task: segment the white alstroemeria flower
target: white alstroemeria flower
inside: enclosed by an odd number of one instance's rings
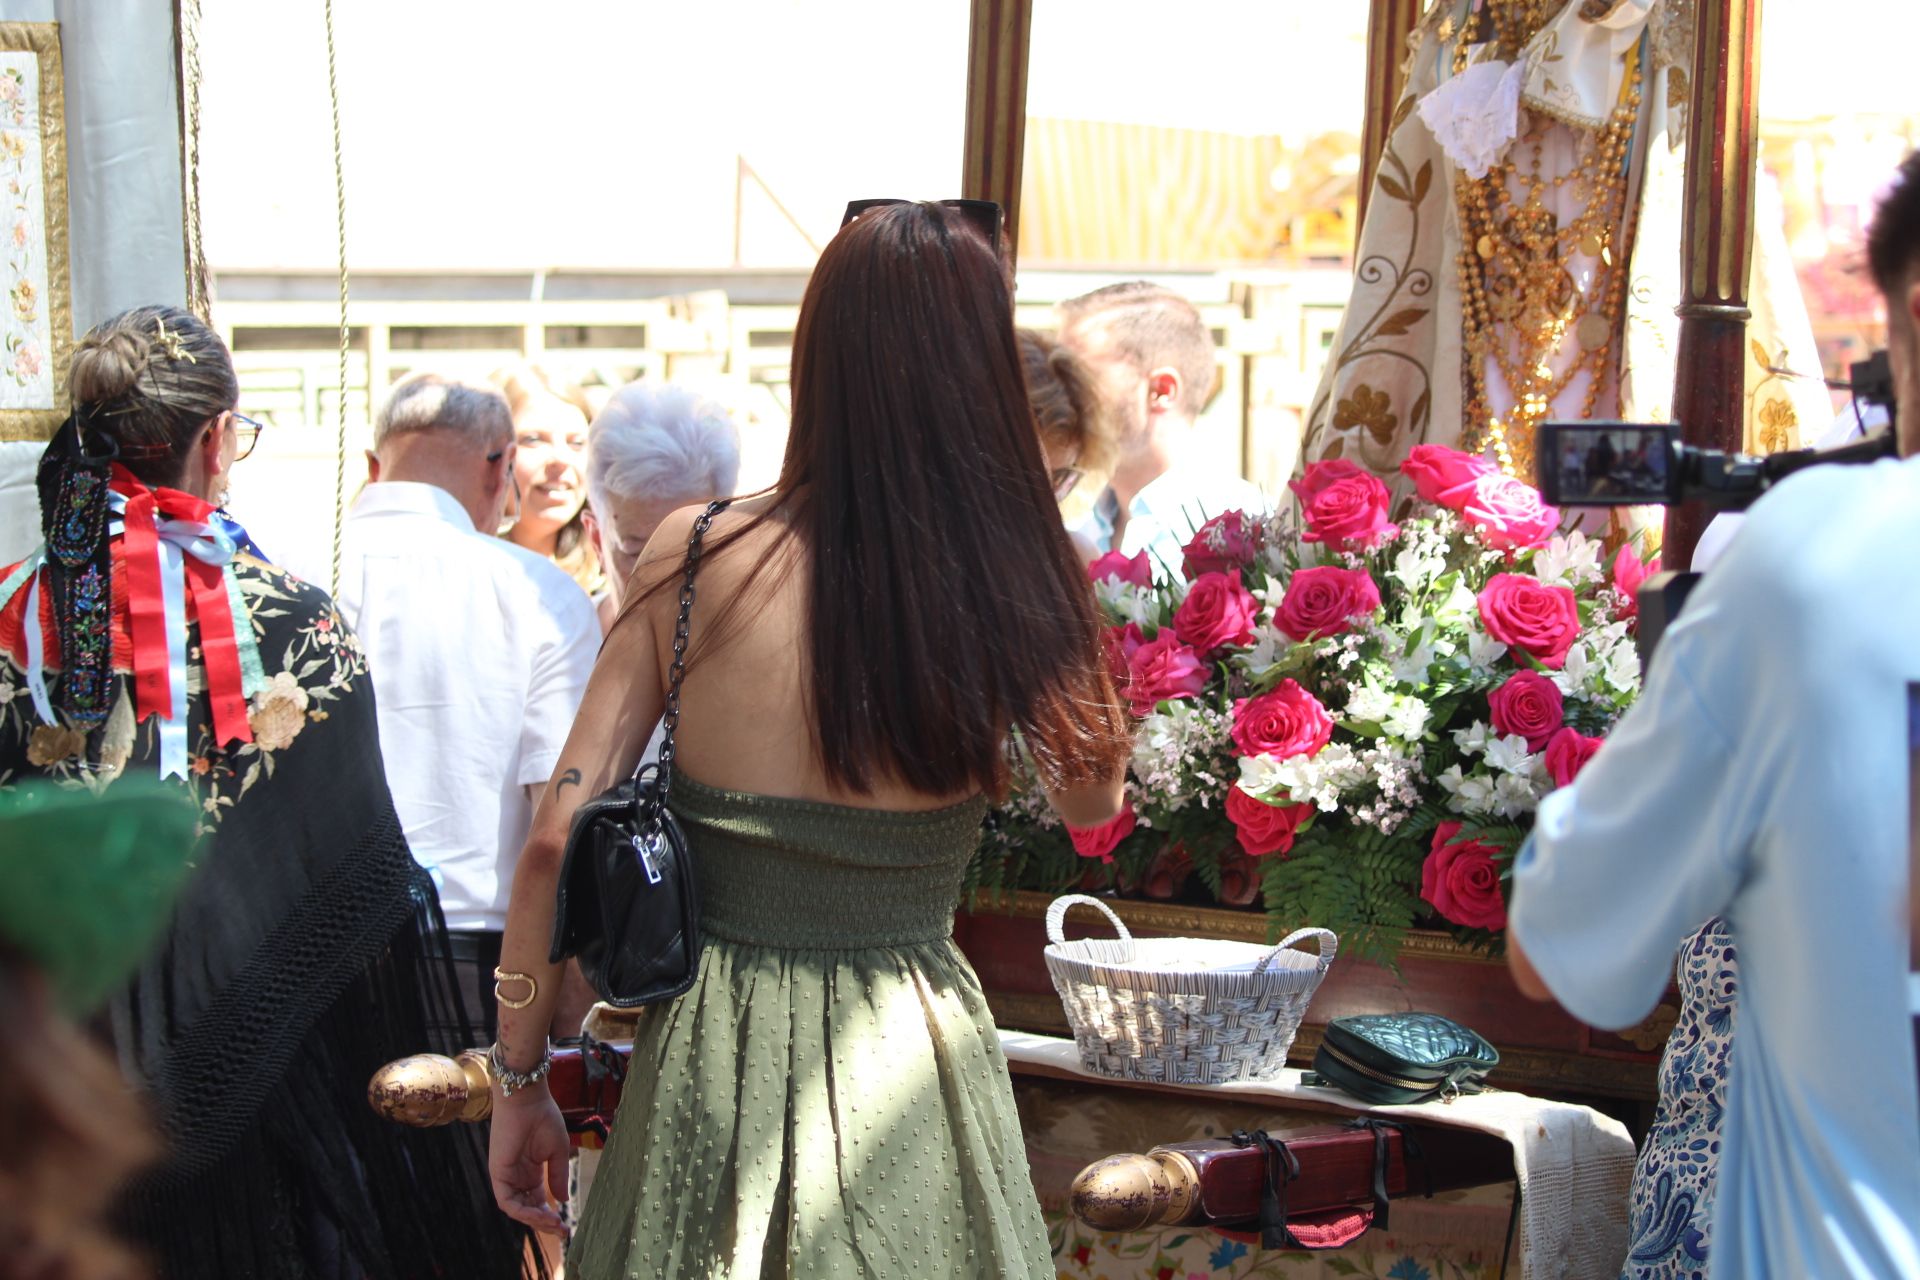
[[[1347,745],[1335,743],[1325,747],[1315,757],[1300,756],[1277,762],[1271,775],[1295,802],[1311,802],[1324,812],[1338,810],[1342,790],[1367,780],[1368,770]]]
[[[1447,597],[1433,608],[1434,617],[1442,620],[1467,618],[1477,619],[1477,598],[1462,580],[1456,579]]]
[[[1488,814],[1493,812],[1495,801],[1495,787],[1492,781],[1480,775],[1465,776],[1457,763],[1441,774],[1436,780],[1449,794],[1448,807],[1454,811],[1466,814]]]
[[[1505,656],[1508,650],[1505,644],[1495,641],[1475,624],[1468,627],[1468,660],[1470,669],[1476,674],[1484,675],[1491,672],[1495,664]]]
[[[1641,663],[1637,647],[1631,640],[1623,640],[1613,646],[1603,665],[1604,678],[1617,692],[1628,693],[1638,689],[1642,673]]]
[[[1238,785],[1251,796],[1265,800],[1283,787],[1278,776],[1280,762],[1269,755],[1240,757],[1238,762],[1241,775]]]
[[[1277,577],[1270,577],[1266,585],[1251,589],[1250,593],[1266,610],[1278,610],[1286,592],[1285,584]]]
[[[1552,536],[1546,547],[1536,550],[1532,563],[1532,570],[1542,583],[1549,585],[1563,585],[1576,588],[1599,581],[1603,575],[1599,561],[1603,545],[1578,530],[1568,534]]]
[[[1411,593],[1422,593],[1445,571],[1446,563],[1443,545],[1437,544],[1429,538],[1423,537],[1408,541],[1395,557],[1393,567],[1388,576],[1398,581]]]
[[[1488,766],[1502,773],[1524,777],[1531,774],[1536,764],[1534,756],[1529,752],[1527,740],[1518,734],[1501,737],[1490,737],[1485,746],[1485,758]]]
[[[1240,666],[1254,680],[1263,679],[1279,666],[1292,647],[1292,640],[1270,623],[1261,623],[1255,627],[1255,642],[1249,649],[1229,655],[1229,661]]]
[[[1435,642],[1437,624],[1429,618],[1422,626],[1407,637],[1404,648],[1390,664],[1391,677],[1398,683],[1418,688],[1429,684],[1430,669],[1440,650]]]
[[[1452,736],[1457,746],[1463,753],[1471,755],[1484,754],[1492,733],[1490,726],[1484,722],[1476,721],[1465,729],[1455,729]]]
[[[1532,811],[1537,807],[1538,797],[1529,778],[1503,773],[1493,781],[1493,810],[1501,817],[1510,819]]]
[[[1125,623],[1130,622],[1145,628],[1158,627],[1161,622],[1155,597],[1152,591],[1109,577],[1095,583],[1095,592],[1100,604]]]
[[[1418,741],[1424,736],[1431,718],[1431,710],[1427,703],[1415,696],[1396,697],[1396,704],[1391,714],[1381,722],[1383,727],[1392,737],[1409,742]]]

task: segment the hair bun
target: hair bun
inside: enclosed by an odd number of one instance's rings
[[[151,361],[152,347],[135,333],[123,328],[95,332],[82,339],[73,352],[69,384],[72,398],[76,405],[97,405],[117,400],[132,392]]]

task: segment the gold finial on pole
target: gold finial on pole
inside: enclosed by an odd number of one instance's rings
[[[474,1123],[488,1119],[491,1111],[491,1070],[484,1053],[470,1049],[453,1058],[431,1054],[415,1055],[389,1063],[374,1074],[368,1085],[368,1101],[375,1112],[388,1119],[414,1127],[434,1127],[461,1121]]]
[[[1159,1148],[1147,1154],[1125,1154],[1109,1157],[1087,1167],[1075,1179],[1070,1190],[1070,1211],[1076,1219],[1095,1230],[1121,1232],[1140,1230],[1151,1226],[1183,1224],[1197,1217],[1199,1209],[1199,1173],[1193,1164],[1180,1153]]]

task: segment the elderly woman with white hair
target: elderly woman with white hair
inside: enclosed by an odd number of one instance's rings
[[[623,598],[628,578],[653,530],[672,510],[734,495],[740,462],[740,435],[726,408],[684,387],[640,381],[628,384],[616,393],[593,420],[589,434],[586,479],[589,500],[584,520],[607,576],[608,590],[596,600],[603,628],[610,627]]]

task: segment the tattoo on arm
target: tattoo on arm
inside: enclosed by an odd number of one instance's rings
[[[570,768],[561,774],[556,783],[554,792],[557,800],[567,785],[580,785],[583,780],[581,770],[577,768]]]

